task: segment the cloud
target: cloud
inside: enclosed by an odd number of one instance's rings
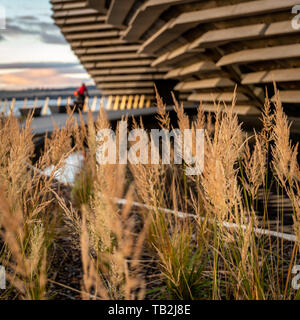
[[[35,62],[23,63],[15,62],[17,63],[2,64],[0,62],[0,68],[3,69],[40,69],[51,68],[58,69],[65,68],[63,69],[70,68],[80,67],[82,66],[78,63],[74,63],[54,62]]]
[[[66,67],[68,68],[61,68],[57,69],[58,72],[62,74],[86,74],[86,70],[82,67],[78,67],[70,68]]]
[[[65,44],[63,45],[67,44],[65,38],[60,35],[51,34],[47,33],[40,33],[40,38],[43,43],[52,44]]]
[[[93,82],[89,77],[85,70],[79,63],[57,62],[30,62],[28,63],[18,63],[0,64],[0,84],[0,88],[8,90],[11,89],[38,88],[36,87],[59,87],[78,86],[84,78],[88,83],[93,84]]]
[[[6,28],[4,31],[5,34],[9,36],[13,36],[14,37],[19,36],[36,35],[38,31],[27,29],[21,26],[12,24],[9,22],[6,23]]]
[[[31,69],[23,71],[15,72],[8,74],[0,74],[0,81],[2,89],[21,89],[25,88],[54,87],[58,87],[79,86],[82,81],[82,77],[79,73],[77,78],[75,75],[72,78],[65,74],[60,74],[59,70],[53,69],[48,69],[39,68],[35,69]],[[90,79],[87,84],[94,84]]]
[[[51,63],[43,63],[20,63],[0,64],[0,88],[6,89],[13,86],[17,88],[22,87],[37,87],[42,84],[46,87],[49,86],[54,86],[61,83],[66,83],[66,85],[71,85],[80,81],[83,79],[90,79],[84,68],[79,63],[63,63],[57,62]]]
[[[39,19],[35,16],[30,15],[26,15],[24,16],[19,16],[18,18],[19,20],[30,21],[36,21]]]
[[[12,74],[8,74],[6,75],[0,75],[1,83],[2,81],[4,86],[4,83],[6,87],[10,87],[12,85],[17,87],[24,86],[28,86],[30,82],[30,80],[25,78],[18,75]]]
[[[15,37],[38,36],[41,42],[48,44],[64,45],[67,43],[57,27],[52,23],[40,21],[35,17],[31,16],[22,16],[14,19],[8,18],[6,22],[6,29],[4,32],[5,35],[15,38]]]
[[[57,26],[53,23],[51,23],[39,21],[40,22],[35,22],[34,25],[39,28],[43,30],[44,31],[57,31],[59,30]]]

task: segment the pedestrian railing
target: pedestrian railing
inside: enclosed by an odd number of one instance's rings
[[[97,107],[103,106],[105,109],[115,111],[119,110],[148,108],[151,107],[151,98],[149,98],[144,95],[122,95],[124,96],[116,95],[112,95],[108,96],[101,96],[103,97],[94,96],[93,98],[87,97],[85,99],[82,112],[87,113],[90,109],[90,111],[95,112],[97,109]],[[38,98],[35,98],[33,102],[29,106],[29,99],[25,98],[23,103],[19,109],[31,109],[33,110],[38,107],[42,107],[41,115],[44,116],[49,115],[50,98],[46,97],[44,101],[39,103]],[[11,99],[0,99],[0,115],[8,115],[16,113],[16,105],[17,99],[13,98]],[[64,107],[68,106],[72,107],[72,98],[68,97],[66,101],[66,105],[62,106],[62,97],[57,97],[55,104],[57,110]]]

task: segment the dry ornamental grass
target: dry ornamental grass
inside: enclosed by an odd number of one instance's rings
[[[274,113],[267,98],[262,115],[263,130],[250,134],[244,132],[234,111],[235,101],[223,111],[217,104],[215,114],[205,114],[200,105],[196,119],[189,119],[181,105],[175,101],[178,127],[183,135],[185,129],[192,129],[194,137],[197,129],[205,129],[205,168],[200,176],[185,176],[187,164],[179,165],[97,165],[97,130],[111,127],[102,108],[95,124],[90,113],[87,126],[81,118],[79,125],[75,122],[70,111],[66,127],[62,130],[56,129],[51,137],[47,138],[39,160],[34,164],[34,139],[30,127],[32,119],[28,118],[22,127],[13,115],[0,121],[0,262],[7,270],[8,289],[0,292],[1,299],[184,299],[297,299],[300,293],[292,288],[292,268],[299,260],[300,222],[300,173],[297,157],[298,146],[293,146],[290,140],[290,125],[281,105],[279,92],[277,92]],[[277,190],[278,202],[278,222],[284,219],[283,199],[290,199],[293,211],[293,226],[297,241],[291,242],[257,232],[257,228],[270,229],[270,195],[272,190]],[[75,152],[83,156],[84,162],[73,186],[64,186],[55,181],[55,173],[64,166],[66,158]],[[172,130],[171,121],[161,98],[157,95],[157,123],[161,129]],[[69,261],[69,267],[75,269],[72,283],[64,276],[67,260],[76,255],[79,261]],[[143,128],[143,122],[134,120],[133,128]],[[40,173],[52,165],[53,169],[49,176]],[[283,224],[279,222],[273,231],[283,232]],[[258,216],[259,199],[263,199],[263,206]],[[122,198],[128,200],[122,204],[115,201]],[[137,208],[135,201],[145,205]]]

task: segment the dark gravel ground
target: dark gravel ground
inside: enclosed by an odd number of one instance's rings
[[[81,299],[81,295],[79,291],[81,290],[82,276],[82,269],[81,256],[80,249],[74,247],[74,241],[71,237],[67,238],[59,239],[56,244],[55,256],[52,262],[52,270],[54,271],[53,278],[55,280],[50,282],[50,291],[49,296],[56,300],[64,300],[69,299],[74,300]]]
[[[83,276],[80,247],[80,243],[79,239],[71,229],[69,225],[61,218],[52,248],[52,253],[49,259],[51,263],[49,275],[48,290],[49,294],[47,298],[55,300],[81,300],[81,289]],[[160,277],[160,273],[154,253],[145,248],[142,258],[142,266],[141,275],[147,282],[147,292],[146,299],[158,299],[163,297],[163,292],[165,287]],[[279,248],[275,238],[272,248],[280,254],[283,247],[284,258],[289,261],[292,255],[294,244],[288,241],[283,241]],[[71,203],[71,187],[57,184],[52,187],[67,203]],[[12,299],[16,298],[15,292],[12,292]],[[283,268],[288,272],[288,264]],[[300,257],[297,257],[296,261],[300,262]],[[158,292],[153,290],[159,288]]]

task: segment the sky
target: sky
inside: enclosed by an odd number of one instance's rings
[[[52,17],[51,5],[49,0],[0,0],[0,21],[5,11],[5,29],[1,29],[1,20],[0,23],[0,90],[13,90],[39,88],[52,88],[75,87],[84,81],[88,84],[94,84],[73,53],[69,45],[64,39],[58,27],[55,26]]]

